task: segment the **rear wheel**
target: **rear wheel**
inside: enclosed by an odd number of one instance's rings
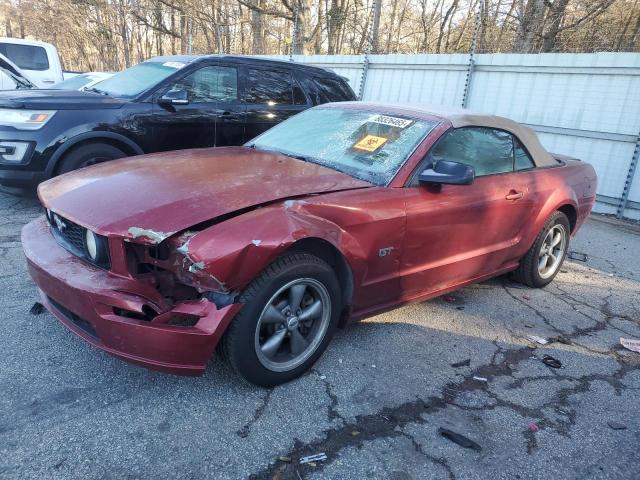
[[[263,386],[273,386],[290,380],[302,374],[316,361],[326,348],[336,329],[340,312],[340,293],[338,280],[330,266],[317,257],[303,253],[285,254],[266,269],[241,295],[239,301],[243,306],[225,334],[222,347],[225,358],[240,375],[251,383]]]
[[[111,160],[122,158],[126,156],[125,152],[111,145],[100,143],[89,143],[73,149],[65,155],[58,169],[58,174],[66,173],[77,169]]]
[[[514,279],[529,286],[538,288],[546,286],[553,280],[559,271],[568,250],[570,230],[570,225],[567,217],[564,213],[557,211],[548,220],[531,248],[522,259],[518,268],[513,275]]]

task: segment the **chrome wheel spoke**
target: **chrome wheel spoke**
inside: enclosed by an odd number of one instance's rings
[[[292,286],[289,290],[289,306],[293,315],[299,309],[306,290],[306,285],[302,284]]]
[[[277,331],[261,346],[261,350],[263,354],[267,357],[271,359],[275,356],[285,337],[287,332],[287,330],[283,328],[283,329]]]
[[[318,318],[322,314],[323,310],[322,302],[320,300],[316,300],[309,306],[302,310],[302,313],[298,317],[299,321],[305,322],[306,321]]]
[[[559,232],[557,232],[552,238],[552,239],[549,246],[553,249],[555,247],[562,241],[562,234]]]
[[[291,335],[290,339],[291,343],[291,354],[298,355],[304,351],[308,347],[309,343],[300,332],[297,328],[291,331]]]
[[[262,317],[262,322],[265,323],[278,324],[286,322],[286,318],[277,308],[270,304],[267,308]]]

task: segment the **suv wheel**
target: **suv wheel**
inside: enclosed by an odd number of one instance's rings
[[[124,152],[117,148],[107,144],[99,143],[90,143],[73,149],[64,156],[58,170],[58,174],[66,173],[81,168],[106,161],[122,158],[126,156]]]

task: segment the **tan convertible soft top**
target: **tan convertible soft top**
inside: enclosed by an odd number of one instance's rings
[[[467,109],[451,107],[416,104],[400,104],[369,102],[346,102],[332,105],[338,107],[342,105],[358,106],[381,113],[393,114],[393,112],[416,116],[427,115],[439,117],[448,120],[454,128],[473,126],[493,128],[507,131],[515,135],[522,143],[533,158],[534,162],[538,167],[557,166],[558,162],[542,146],[535,131],[528,127],[506,118],[498,116],[479,114]]]

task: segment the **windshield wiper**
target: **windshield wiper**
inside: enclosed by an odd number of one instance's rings
[[[28,81],[19,76],[15,75],[14,73],[7,69],[0,67],[0,70],[7,75],[16,83],[17,89],[22,89],[20,88],[29,89],[33,89],[34,85]]]
[[[306,162],[309,161],[307,157],[290,153],[285,152],[277,149],[269,148],[259,148],[262,150],[266,151],[270,151],[276,153]],[[253,144],[246,145],[247,148],[255,149],[259,149],[258,148],[255,143],[251,143]]]
[[[85,88],[84,90],[102,95],[109,96],[109,94],[105,91],[99,89],[95,87],[88,87],[90,88]]]

